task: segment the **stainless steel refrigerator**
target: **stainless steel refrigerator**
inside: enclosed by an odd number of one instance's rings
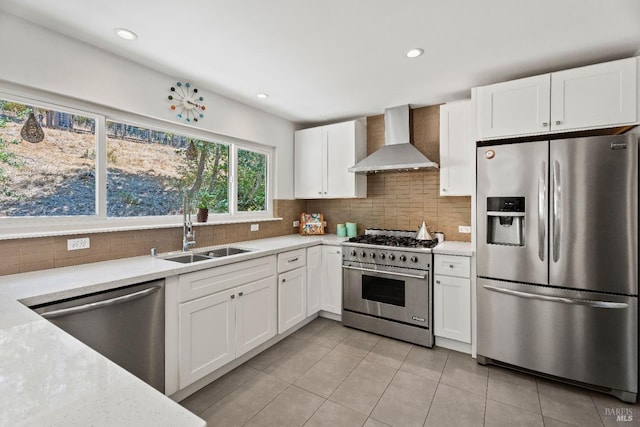
[[[500,363],[522,368],[610,393],[625,401],[636,402],[638,387],[638,134],[517,143],[477,147],[477,301],[478,307],[477,350],[479,363]]]

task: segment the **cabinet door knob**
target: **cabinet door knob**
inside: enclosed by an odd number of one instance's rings
[[[282,280],[283,283],[287,281],[286,280],[284,277]]]
[[[449,265],[450,268],[454,268],[454,265],[452,264]]]
[[[323,192],[318,192],[319,195],[323,194],[321,193]]]
[[[440,280],[436,280],[436,284],[440,284],[441,283]]]
[[[542,125],[544,127],[548,127],[549,125],[549,123],[547,122],[543,122]]]
[[[243,292],[239,292],[238,296],[243,296]]]
[[[232,299],[235,299],[235,294],[233,294],[229,297]]]
[[[562,122],[560,120],[556,120],[558,121],[555,121],[555,125],[560,125]]]
[[[442,188],[442,191],[445,192],[448,190],[446,188]]]

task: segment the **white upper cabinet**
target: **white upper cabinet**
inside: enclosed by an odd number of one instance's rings
[[[483,140],[592,129],[636,124],[640,121],[638,117],[638,59],[634,57],[626,59],[561,71],[477,88],[477,115],[478,139]]]
[[[506,82],[478,88],[478,116],[479,134],[482,139],[490,139],[500,137],[537,134],[549,131],[550,99],[550,75],[543,75]]]
[[[551,75],[551,129],[557,131],[571,130],[578,128],[597,128],[628,124],[637,122],[637,61],[635,57],[623,60],[616,61],[557,72]]]
[[[473,105],[471,100],[467,100],[440,105],[440,196],[471,196],[474,190],[474,181],[473,176],[475,168],[475,140],[473,134]]]
[[[295,197],[305,199],[330,198],[345,198],[366,197],[366,176],[348,172],[347,169],[366,156],[366,127],[362,121],[358,120],[297,131],[295,133],[294,158],[294,187]]]

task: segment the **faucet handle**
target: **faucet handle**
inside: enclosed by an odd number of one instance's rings
[[[150,250],[151,256],[153,257],[157,256],[157,249],[156,247],[152,247]]]

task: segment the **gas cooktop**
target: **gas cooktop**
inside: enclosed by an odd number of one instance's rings
[[[350,243],[383,246],[388,246],[400,248],[425,248],[429,249],[434,247],[438,244],[438,240],[419,240],[414,237],[416,233],[415,231],[377,229],[367,229],[363,235],[352,237],[347,241]]]

